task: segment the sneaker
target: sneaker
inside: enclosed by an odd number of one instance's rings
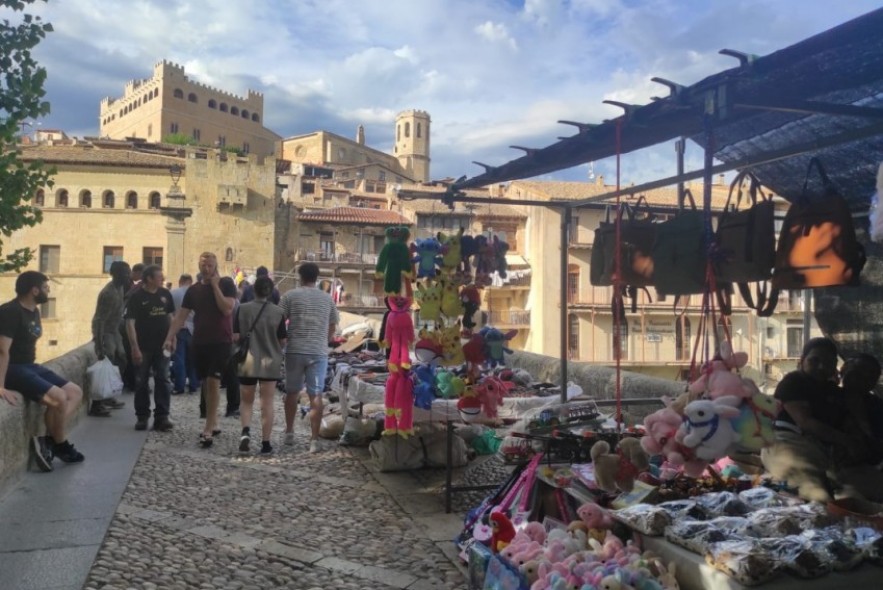
[[[31,447],[36,465],[43,472],[51,472],[53,469],[52,463],[53,455],[44,437],[37,436],[33,436],[31,440]]]
[[[167,432],[172,430],[174,426],[174,423],[170,421],[167,416],[161,416],[159,417],[155,417],[153,423],[153,430],[163,432]]]
[[[66,463],[78,463],[84,461],[84,455],[75,449],[74,445],[67,441],[55,444],[54,455]]]
[[[267,441],[262,441],[262,446],[260,452],[260,454],[265,456],[273,454],[273,449],[269,442]]]
[[[290,446],[295,444],[295,436],[293,432],[286,432],[284,436],[284,444]]]
[[[113,409],[119,409],[125,407],[126,403],[113,398],[109,398],[111,399],[106,399],[102,401],[102,405],[106,408]]]
[[[250,437],[247,435],[242,435],[240,439],[239,450],[239,454],[246,454],[250,452]]]
[[[89,409],[88,414],[89,416],[98,417],[110,417],[110,411],[106,408],[99,402],[92,402]]]
[[[227,412],[225,414],[225,418],[239,418],[240,416],[240,411],[238,410],[233,410],[235,411]]]
[[[312,453],[317,453],[321,450],[319,445],[319,441],[317,439],[313,439],[310,441],[309,452]]]
[[[135,429],[137,431],[143,431],[147,430],[148,424],[148,419],[146,418],[138,418],[136,422]]]

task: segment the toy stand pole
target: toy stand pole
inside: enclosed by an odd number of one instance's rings
[[[567,206],[562,209],[561,218],[560,251],[560,292],[561,296],[560,309],[560,365],[561,403],[567,403],[568,359],[568,276],[567,272],[569,256],[568,245],[568,233],[572,215],[572,209]]]

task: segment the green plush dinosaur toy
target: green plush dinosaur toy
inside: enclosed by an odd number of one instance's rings
[[[403,279],[409,279],[413,276],[408,243],[410,236],[410,230],[405,226],[392,226],[385,229],[386,242],[378,257],[375,270],[377,278],[384,277],[384,292],[388,295],[399,295],[402,290]]]

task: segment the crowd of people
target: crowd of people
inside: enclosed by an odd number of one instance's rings
[[[108,359],[119,369],[124,386],[134,393],[135,429],[165,432],[175,428],[170,416],[171,395],[200,392],[200,417],[205,421],[197,443],[208,449],[219,432],[220,388],[224,387],[227,395],[225,417],[238,417],[241,424],[240,453],[251,453],[251,424],[256,396],[261,406],[261,455],[273,453],[274,397],[280,380],[285,384],[283,445],[292,445],[299,397],[303,389],[310,398],[311,453],[321,451],[318,436],[323,408],[322,398],[328,363],[328,345],[336,332],[340,317],[331,296],[317,287],[319,268],[315,263],[303,263],[298,269],[300,285],[281,296],[265,266],[257,268],[255,283],[237,286],[230,277],[220,276],[216,255],[206,251],[199,256],[196,280],[189,274],[180,275],[177,288],[170,289],[161,267],[115,261],[110,267],[111,280],[99,292],[91,327],[97,359]],[[36,363],[36,343],[42,332],[39,305],[48,301],[49,277],[39,272],[26,270],[16,280],[16,298],[0,307],[0,395],[9,404],[18,405],[20,396],[45,406],[46,435],[31,438],[32,454],[39,469],[51,472],[54,458],[73,464],[85,459],[66,438],[66,426],[83,398],[80,387]],[[126,406],[117,399],[91,401],[87,414],[98,419]]]

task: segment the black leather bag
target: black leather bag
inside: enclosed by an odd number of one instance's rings
[[[657,224],[653,220],[653,214],[646,210],[646,199],[641,195],[634,205],[623,204],[617,214],[622,216],[620,223],[620,260],[621,284],[631,287],[646,287],[652,284],[652,272],[653,268],[650,252],[655,240]],[[591,262],[590,275],[590,283],[597,286],[612,286],[616,267],[616,222],[610,220],[610,208],[608,208],[605,221],[601,222],[595,233]]]
[[[269,301],[268,299],[262,306],[258,314],[249,329],[244,335],[240,335],[239,339],[234,345],[234,349],[229,361],[229,362],[238,366],[243,364],[247,358],[249,350],[251,333],[261,316]]]

